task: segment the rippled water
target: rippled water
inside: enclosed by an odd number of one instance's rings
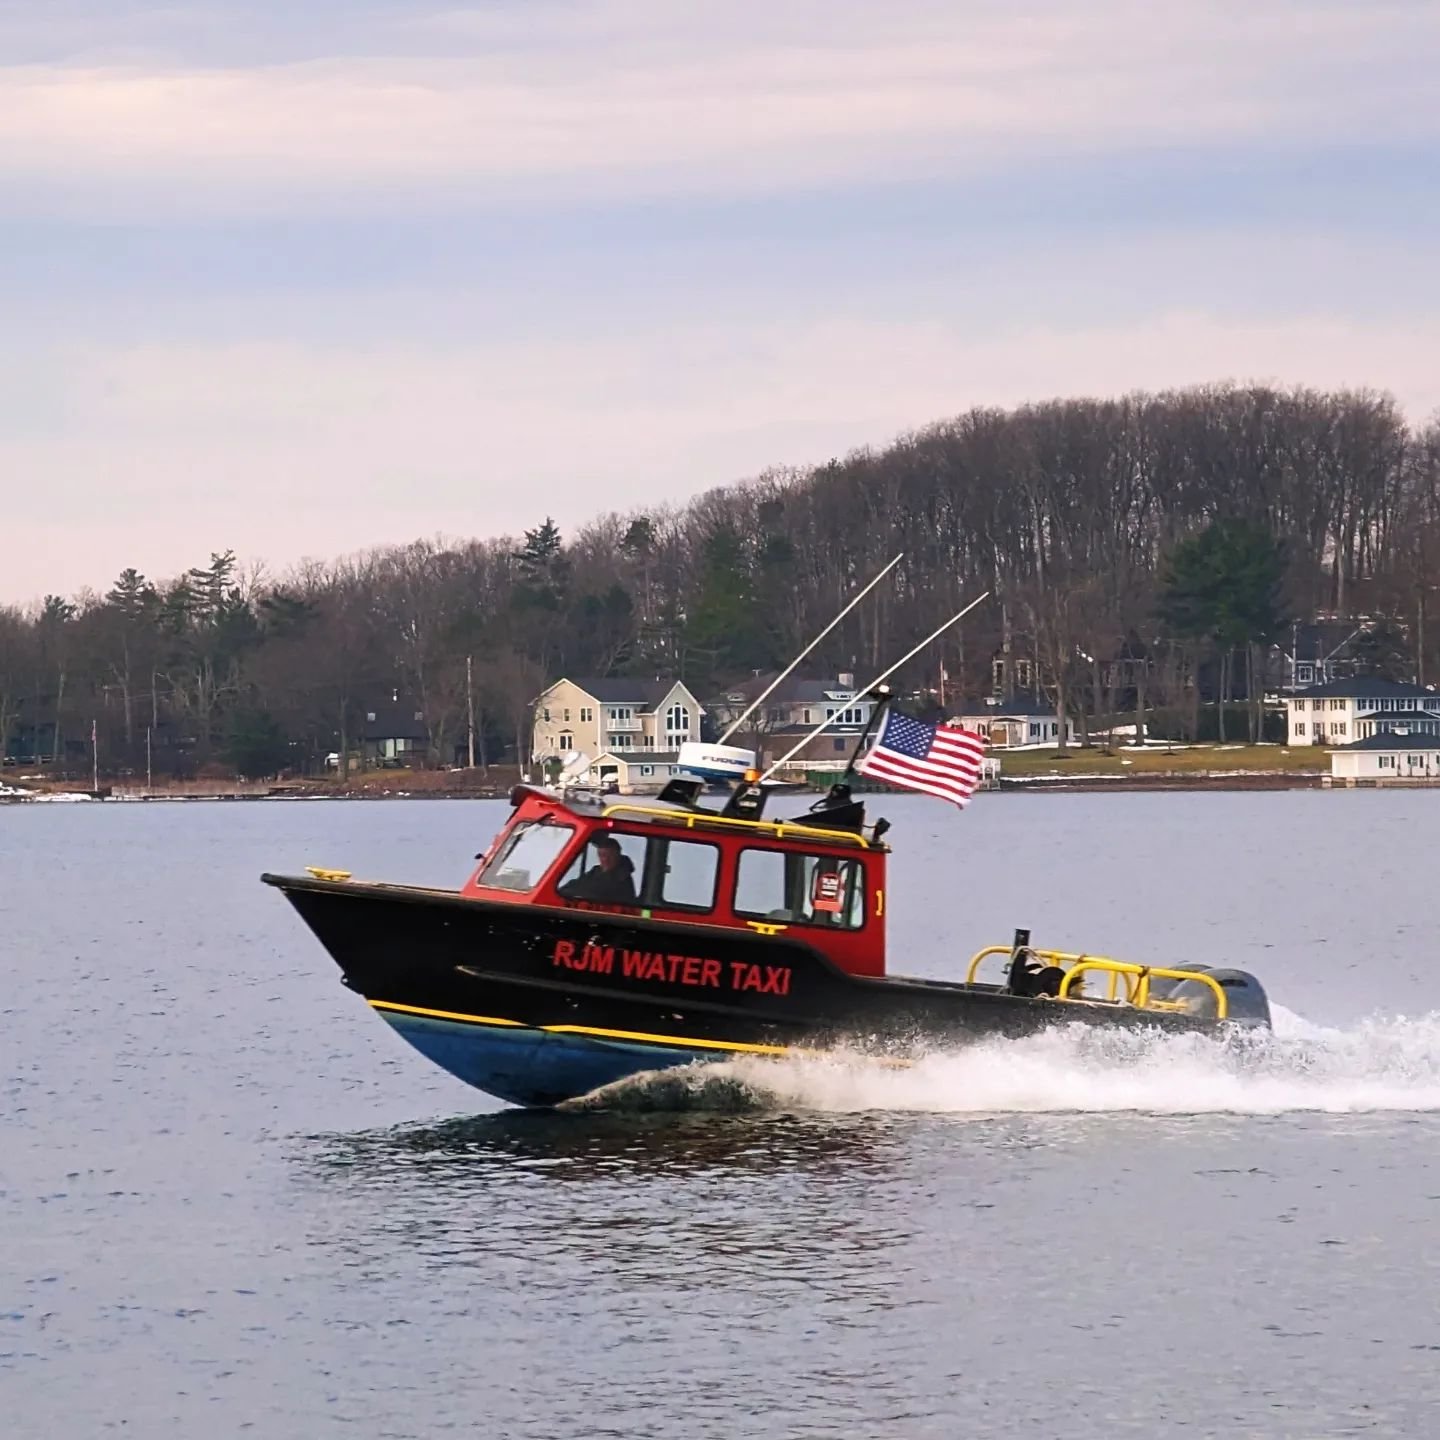
[[[538,1117],[503,1111],[410,1053],[337,983],[331,964],[258,872],[324,862],[387,878],[453,883],[503,815],[503,806],[455,803],[0,807],[0,1434],[7,1436],[618,1436],[1430,1436],[1440,1395],[1440,1033],[1430,906],[1433,796],[1385,794],[987,796],[962,817],[935,803],[893,801],[892,938],[905,970],[950,974],[971,949],[1029,923],[1039,942],[1163,961],[1219,956],[1260,972],[1280,1006],[1278,1036],[1260,1046],[1057,1034],[929,1058],[908,1072],[849,1062],[742,1062],[620,1087],[604,1108]]]

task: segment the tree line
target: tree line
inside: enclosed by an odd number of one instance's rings
[[[1440,419],[1414,429],[1384,393],[1219,385],[1173,392],[972,410],[898,439],[809,469],[775,470],[680,503],[600,516],[566,537],[547,517],[519,538],[414,542],[274,575],[242,568],[230,550],[165,581],[126,568],[108,589],[0,611],[0,734],[13,758],[28,747],[87,765],[92,722],[105,770],[136,769],[149,749],[158,775],[218,762],[256,773],[315,770],[333,750],[349,761],[371,697],[394,686],[416,701],[432,763],[448,762],[474,714],[481,764],[525,741],[530,700],[560,674],[677,676],[699,694],[786,661],[899,549],[904,561],[812,657],[819,668],[875,673],[983,589],[993,598],[899,677],[913,691],[988,694],[997,657],[1026,660],[1002,673],[1092,732],[1125,708],[1196,734],[1203,702],[1247,696],[1252,733],[1259,733],[1257,658],[1296,620],[1322,614],[1381,617],[1386,662],[1419,677],[1438,672],[1429,596],[1440,584]]]

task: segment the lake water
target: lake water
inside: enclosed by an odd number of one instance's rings
[[[615,1112],[530,1116],[502,1109],[426,1064],[339,985],[333,965],[260,872],[329,863],[374,878],[457,884],[506,811],[492,802],[0,806],[0,1434],[10,1440],[85,1437],[591,1437],[1063,1437],[1433,1435],[1440,1417],[1440,1021],[1433,895],[1439,796],[1390,792],[982,796],[963,816],[938,802],[887,798],[871,809],[894,820],[891,892],[895,969],[954,975],[973,949],[1029,924],[1039,944],[1162,962],[1213,957],[1256,970],[1279,1007],[1277,1037],[1247,1052],[1183,1036],[1161,1043],[1048,1036],[933,1057],[907,1073],[834,1065],[725,1065],[687,1088],[636,1082]]]

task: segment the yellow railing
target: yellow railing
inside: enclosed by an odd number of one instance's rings
[[[1150,981],[1155,978],[1182,981],[1194,981],[1209,986],[1216,998],[1216,1020],[1226,1020],[1228,1013],[1228,1002],[1223,988],[1214,977],[1204,972],[1176,970],[1102,959],[1089,959],[1078,962],[1067,971],[1059,990],[1059,999],[1068,999],[1070,987],[1077,977],[1088,971],[1100,971],[1126,977],[1131,1001],[1137,1008],[1177,1008],[1169,1002],[1151,1002],[1149,994]]]
[[[975,984],[979,968],[985,959],[993,955],[1013,955],[1012,946],[994,945],[982,949],[973,956],[966,976],[966,984]],[[1028,953],[1036,958],[1054,965],[1061,965],[1067,962],[1075,962],[1091,958],[1084,955],[1028,948]]]
[[[1051,965],[1067,968],[1058,993],[1060,1000],[1087,998],[1070,996],[1072,985],[1086,973],[1099,972],[1109,976],[1106,999],[1112,1003],[1118,1000],[1121,980],[1125,986],[1127,1003],[1141,1009],[1180,1011],[1188,1008],[1183,1003],[1150,998],[1150,984],[1153,978],[1197,982],[1207,986],[1215,995],[1217,1020],[1225,1020],[1228,1015],[1228,998],[1219,982],[1208,973],[1142,965],[1096,956],[1035,949],[1029,949],[1028,954]],[[978,951],[972,958],[966,977],[966,984],[974,984],[980,966],[986,958],[998,954],[1009,956],[1014,951],[1008,946],[990,946]]]
[[[718,815],[711,812],[674,810],[620,803],[603,807],[602,819],[618,815],[631,815],[660,820],[690,829],[714,826],[737,826],[756,832],[769,834],[779,839],[796,837],[868,849],[873,847],[862,835],[787,821],[760,821]]]

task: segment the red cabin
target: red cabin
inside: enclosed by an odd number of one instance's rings
[[[819,824],[819,817],[772,820],[717,813],[665,800],[629,800],[611,796],[581,799],[522,785],[512,795],[515,811],[461,892],[470,898],[523,905],[633,913],[674,926],[721,927],[803,939],[850,974],[875,977],[885,974],[885,866],[888,847],[857,829]]]

